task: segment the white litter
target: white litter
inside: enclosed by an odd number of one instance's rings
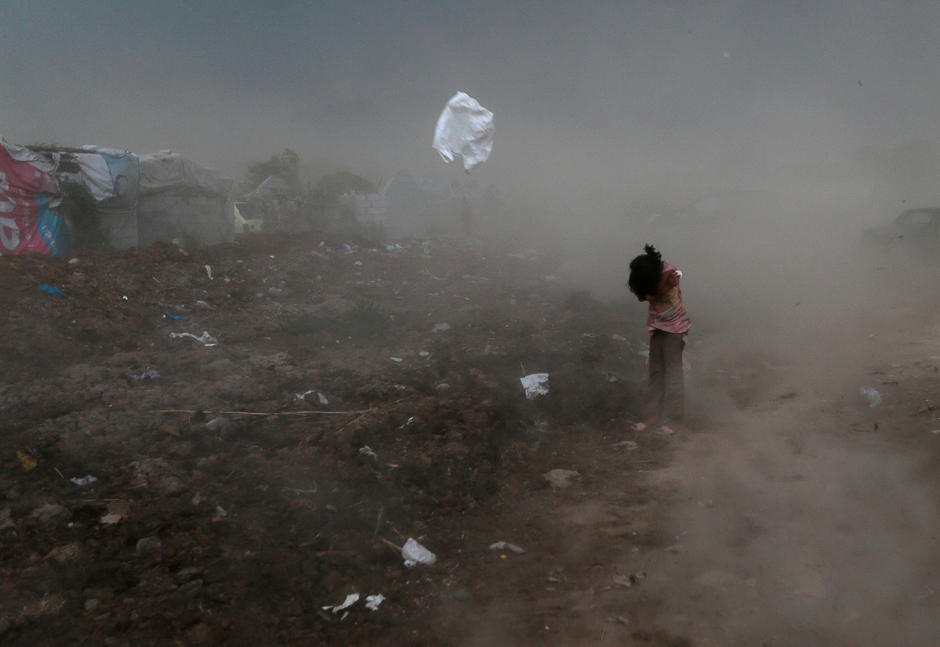
[[[409,538],[406,542],[402,549],[402,555],[405,566],[410,568],[419,563],[430,566],[436,562],[436,555],[424,547],[412,538]]]
[[[503,541],[499,541],[489,546],[489,550],[509,550],[518,554],[525,553],[524,549],[513,544]]]
[[[360,599],[360,595],[357,593],[353,593],[347,595],[343,603],[333,606],[329,605],[321,607],[323,610],[332,611],[333,614],[346,609],[356,603]]]
[[[525,390],[527,399],[532,399],[540,395],[545,395],[549,393],[549,373],[538,373],[519,378]]]
[[[372,458],[378,461],[378,455],[367,445],[360,448],[359,453],[360,456],[367,456]]]
[[[213,280],[211,268],[212,267],[208,265],[204,265],[205,269],[210,280]]]
[[[432,328],[431,332],[433,333],[444,332],[450,329],[452,327],[446,323],[438,323]]]
[[[580,477],[580,474],[576,471],[560,469],[556,469],[542,475],[551,485],[553,487],[561,489],[567,488],[571,486],[571,479]]]
[[[80,487],[88,485],[97,481],[98,479],[92,475],[88,475],[81,478],[75,478],[69,479],[72,483]]]
[[[215,346],[217,345],[218,341],[205,330],[202,335],[198,337],[190,333],[170,333],[170,338],[182,338],[189,337],[203,344],[208,347]]]
[[[882,403],[882,396],[878,391],[871,387],[860,387],[859,392],[863,396],[868,400],[870,407],[875,407]]]
[[[318,398],[319,403],[325,405],[329,404],[329,401],[325,395],[318,391],[314,390],[309,390],[301,394],[295,394],[296,399],[304,400],[307,395],[314,393],[316,393]]]
[[[367,596],[365,605],[368,609],[373,611],[377,611],[379,606],[385,599],[382,594]]]
[[[473,98],[462,92],[458,92],[449,100],[436,125],[433,146],[447,163],[453,162],[456,154],[462,157],[465,170],[469,171],[487,160],[492,150],[494,129],[492,112],[484,108]]]
[[[390,357],[389,359],[394,362],[399,363],[403,361],[403,359],[402,358],[394,357]]]

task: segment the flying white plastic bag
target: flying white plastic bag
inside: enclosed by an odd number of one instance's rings
[[[458,92],[449,101],[440,116],[436,126],[433,146],[447,163],[453,162],[456,154],[463,158],[464,167],[467,172],[488,159],[492,149],[493,139],[493,117],[492,112],[484,108],[473,98],[462,92]]]

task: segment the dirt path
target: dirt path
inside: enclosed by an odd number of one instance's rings
[[[586,434],[555,447],[556,463],[540,464],[539,469],[564,466],[582,474],[569,489],[548,489],[514,504],[496,525],[506,535],[538,553],[493,559],[493,580],[477,585],[476,594],[486,602],[471,610],[459,604],[454,616],[471,617],[468,645],[508,644],[577,645],[583,644],[687,646],[736,645],[933,645],[940,626],[940,563],[935,548],[940,526],[936,497],[940,436],[931,398],[936,398],[936,335],[930,330],[914,344],[906,334],[873,345],[872,365],[860,373],[820,383],[799,380],[803,367],[793,363],[780,367],[763,362],[750,368],[765,374],[762,384],[750,392],[745,404],[710,413],[693,431],[666,438],[649,432],[626,437],[621,424]],[[741,378],[709,366],[724,376],[708,386],[734,395]],[[871,384],[881,391],[885,402],[872,409],[858,392],[859,384]],[[653,456],[666,443],[676,450],[671,463],[661,467]]]
[[[940,566],[935,548],[940,526],[936,497],[937,479],[931,467],[939,445],[929,399],[935,396],[935,335],[931,332],[913,344],[908,340],[878,344],[875,354],[881,358],[867,374],[844,375],[821,384],[799,383],[797,366],[789,367],[790,381],[781,379],[742,410],[684,437],[674,463],[651,478],[649,483],[674,490],[667,521],[673,545],[652,557],[644,592],[663,599],[657,623],[697,645],[931,645],[940,629]],[[859,384],[873,385],[883,392],[884,403],[871,409],[858,392]]]

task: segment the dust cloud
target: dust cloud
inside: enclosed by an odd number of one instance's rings
[[[792,6],[788,3],[615,3],[587,10],[576,3],[460,2],[401,9],[393,3],[253,3],[251,10],[224,3],[129,3],[119,12],[100,0],[72,3],[14,0],[0,9],[0,30],[11,56],[0,76],[0,130],[9,141],[104,145],[147,153],[168,147],[240,179],[247,164],[291,146],[307,161],[324,158],[381,182],[400,171],[466,182],[459,168],[443,167],[430,145],[436,116],[452,93],[465,91],[495,113],[494,155],[473,177],[498,185],[503,207],[479,226],[480,236],[517,248],[536,247],[548,252],[568,285],[623,304],[623,327],[643,326],[644,310],[626,290],[627,264],[650,242],[683,271],[682,289],[693,324],[689,347],[693,420],[710,433],[689,447],[701,456],[680,458],[676,477],[698,501],[715,501],[720,514],[709,516],[696,507],[674,522],[699,537],[691,555],[744,581],[755,580],[742,611],[768,622],[796,622],[820,644],[834,617],[865,644],[898,644],[876,621],[888,615],[906,620],[908,644],[926,644],[933,610],[905,604],[907,583],[922,577],[937,529],[936,496],[910,477],[916,459],[879,443],[863,447],[836,436],[838,403],[853,397],[875,363],[891,363],[885,346],[917,334],[932,320],[939,292],[935,270],[861,248],[863,229],[887,222],[907,207],[940,205],[936,114],[938,57],[933,46],[940,15],[935,3],[909,2],[901,9],[872,2]],[[797,393],[795,406],[779,416],[747,407],[787,393]],[[761,589],[768,580],[780,581],[795,597]],[[737,553],[728,543],[753,535]],[[782,489],[780,480],[797,474],[801,480]]]

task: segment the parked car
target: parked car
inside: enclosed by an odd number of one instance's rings
[[[868,229],[863,232],[863,242],[872,248],[888,251],[895,249],[917,254],[927,254],[934,255],[940,252],[940,208],[919,208],[905,211],[887,225]]]

